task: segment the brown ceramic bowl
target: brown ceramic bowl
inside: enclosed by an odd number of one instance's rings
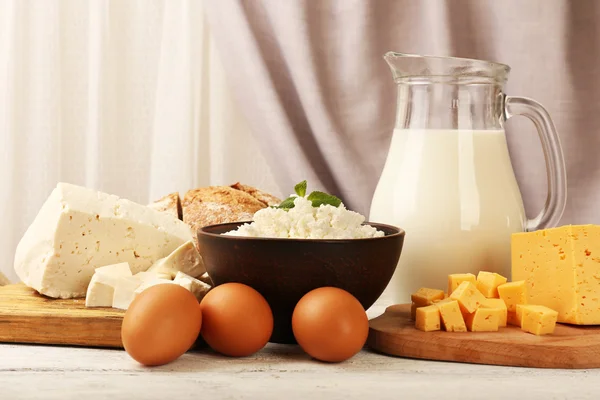
[[[365,309],[369,308],[383,292],[392,277],[399,259],[405,235],[403,230],[392,226],[373,223],[368,224],[384,232],[385,236],[377,238],[340,240],[260,238],[220,235],[237,228],[245,222],[207,226],[198,230],[199,249],[208,272],[215,285],[231,282],[238,282],[251,286],[263,295],[270,305],[274,316],[274,329],[270,341],[277,343],[295,343],[291,325],[291,317],[296,304],[308,292],[319,287],[330,286],[341,288],[355,296]]]

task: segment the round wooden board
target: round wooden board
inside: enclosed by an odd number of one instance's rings
[[[390,355],[412,358],[496,365],[547,368],[580,369],[591,368],[600,368],[600,326],[575,326],[558,324],[553,335],[537,336],[524,332],[520,328],[509,326],[497,332],[468,332],[464,333],[439,331],[425,332],[416,329],[410,317],[410,305],[395,305],[387,308],[384,314],[371,320],[367,346],[378,352]]]

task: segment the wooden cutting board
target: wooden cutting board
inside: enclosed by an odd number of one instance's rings
[[[469,332],[465,333],[438,331],[432,332],[423,332],[414,328],[414,322],[410,317],[410,305],[395,305],[387,308],[384,314],[371,320],[367,344],[376,351],[390,355],[422,359],[496,365],[549,368],[581,369],[586,368],[600,368],[600,326],[590,326],[586,327],[558,324],[553,335],[537,336],[527,333],[516,327],[501,328],[499,332]]]
[[[0,287],[0,342],[70,345],[92,347],[106,347],[123,348],[120,333],[124,311],[111,308],[85,308],[85,299],[53,299],[40,295],[34,290],[27,287],[22,283]]]

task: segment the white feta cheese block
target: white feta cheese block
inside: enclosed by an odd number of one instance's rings
[[[19,278],[28,286],[47,296],[57,298],[68,298],[83,297],[96,267],[123,262],[128,262],[133,273],[146,270],[157,260],[167,256],[184,243],[192,240],[193,234],[189,226],[173,216],[116,196],[65,183],[59,183],[47,200],[17,246],[14,267]]]
[[[8,278],[1,272],[0,273],[0,286],[2,286],[10,284],[10,282]]]
[[[203,298],[208,292],[211,288],[211,286],[205,283],[182,272],[178,272],[175,277],[173,281],[174,283],[178,284],[191,292],[198,300],[200,302]]]
[[[180,271],[193,277],[197,277],[203,274],[206,270],[201,257],[195,246],[193,241],[189,241],[179,247],[166,257],[158,260],[147,270],[150,271],[171,274],[171,280]]]
[[[136,274],[136,275],[119,279],[116,284],[114,290],[114,294],[112,300],[112,307],[118,309],[127,310],[129,306],[135,297],[135,291],[143,282],[141,277]]]

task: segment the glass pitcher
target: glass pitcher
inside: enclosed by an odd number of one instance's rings
[[[497,272],[509,278],[511,263],[510,246],[511,234],[555,226],[562,215],[566,201],[566,174],[560,141],[549,114],[540,104],[528,98],[508,96],[502,90],[511,69],[507,65],[480,60],[412,55],[389,52],[384,57],[391,68],[398,90],[395,128],[385,165],[372,200],[369,220],[398,226],[406,230],[406,240],[399,264],[388,288],[397,303],[408,303],[411,294],[420,287],[446,289],[449,273],[476,273],[481,270]],[[537,128],[546,160],[548,181],[548,198],[542,211],[533,219],[526,218],[522,199],[511,164],[503,124],[514,115],[527,116]]]

